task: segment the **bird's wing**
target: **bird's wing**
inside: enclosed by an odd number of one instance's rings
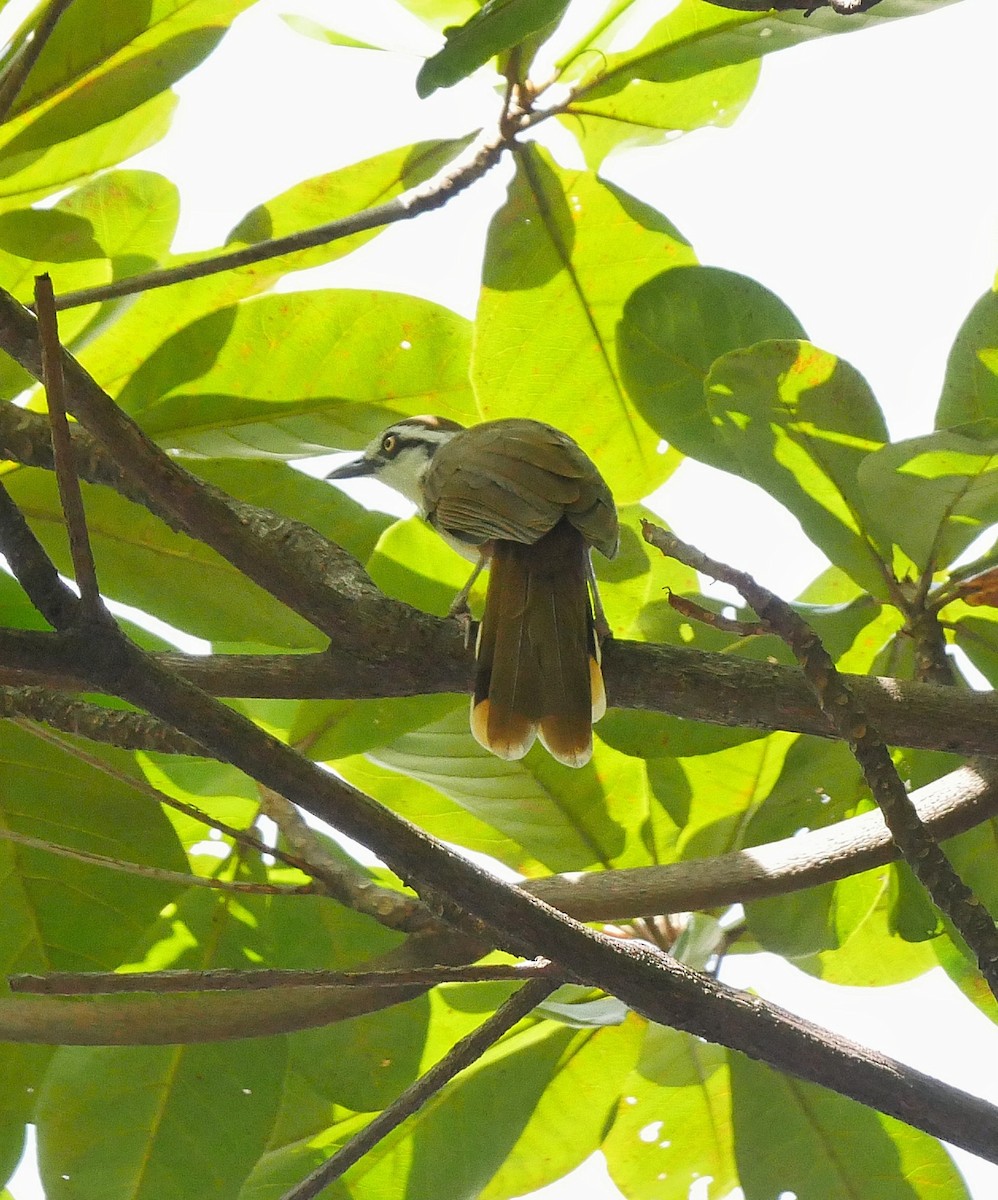
[[[485,423],[461,432],[437,451],[423,481],[428,515],[434,524],[459,540],[478,545],[494,537],[533,544],[565,516],[589,542],[610,558],[617,548],[617,519],[611,495],[593,463],[568,436],[553,428],[531,420],[511,419]]]

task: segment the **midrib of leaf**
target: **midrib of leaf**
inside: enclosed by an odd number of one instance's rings
[[[973,476],[968,476],[966,484],[955,494],[950,502],[944,507],[942,516],[933,538],[926,566],[926,572],[930,575],[935,572],[936,557],[941,539],[948,523],[952,517],[956,506],[963,500],[970,491],[973,485],[982,475],[987,473],[998,459],[998,455],[990,455]]]
[[[805,432],[807,453],[816,462],[836,491],[855,525],[860,544],[872,560],[872,564],[884,580],[890,595],[894,592],[894,579],[888,567],[880,556],[866,531],[862,515],[836,481],[827,461],[820,452],[822,441],[815,437],[807,437]],[[822,503],[816,497],[812,497],[818,504]],[[788,431],[795,426],[791,424],[787,426]]]
[[[169,1064],[161,1086],[158,1090],[158,1102],[148,1134],[144,1141],[142,1155],[135,1174],[135,1185],[132,1192],[132,1196],[140,1196],[143,1189],[143,1181],[150,1169],[154,1148],[158,1134],[165,1120],[169,1097],[174,1087],[179,1070],[182,1057],[188,1047],[177,1045],[170,1048]]]
[[[713,1144],[720,1154],[720,1148],[724,1146],[731,1135],[731,1121],[727,1114],[718,1114],[715,1105],[715,1099],[708,1086],[709,1076],[704,1070],[698,1042],[691,1035],[677,1031],[682,1040],[690,1062],[700,1082],[701,1093],[704,1098],[704,1104],[713,1134]]]
[[[849,1200],[866,1200],[866,1193],[856,1191],[850,1174],[845,1170],[840,1157],[836,1152],[834,1140],[827,1138],[825,1128],[816,1121],[797,1081],[792,1075],[783,1076],[789,1091],[797,1103],[800,1113],[812,1131],[816,1140],[824,1150],[828,1161],[834,1170],[841,1188],[844,1183]]]
[[[735,18],[703,30],[690,33],[667,45],[655,47],[622,61],[618,66],[599,76],[577,90],[572,96],[569,103],[573,103],[580,98],[586,96],[589,91],[602,86],[619,75],[632,76],[635,65],[693,47],[718,35],[734,31],[765,19],[773,20],[771,13],[765,16],[755,16],[748,20]],[[724,67],[736,64],[719,64]]]
[[[9,848],[9,860],[11,864],[9,875],[14,881],[23,904],[23,909],[28,915],[31,929],[34,933],[34,943],[27,937],[19,949],[18,954],[32,944],[36,947],[46,967],[51,968],[52,964],[45,950],[45,942],[37,918],[37,913],[24,886],[24,872],[20,861],[21,849],[17,843],[11,841],[6,843]],[[0,827],[5,831],[15,832],[11,827],[6,815],[6,810],[0,805]]]
[[[606,345],[587,300],[586,292],[559,234],[529,154],[523,154],[522,159],[526,177],[538,211],[546,231],[567,275],[583,316],[595,339],[601,359],[620,408],[626,418],[632,442],[640,462],[645,465],[646,457],[635,427],[629,403],[621,386]]]

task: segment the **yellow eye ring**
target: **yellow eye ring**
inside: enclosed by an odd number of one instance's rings
[[[389,434],[384,437],[382,441],[381,448],[383,453],[389,455],[393,454],[397,445],[397,436],[393,434]]]

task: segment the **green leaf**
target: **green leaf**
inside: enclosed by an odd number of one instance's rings
[[[877,548],[869,513],[870,492],[860,485],[858,474],[862,462],[888,438],[883,416],[865,380],[851,365],[802,341],[766,341],[748,349],[731,352],[715,362],[705,383],[708,405],[717,429],[737,463],[738,472],[770,493],[794,514],[811,540],[873,595],[884,595],[886,570]]]
[[[784,896],[761,899],[745,904],[748,930],[762,949],[789,958],[796,958],[839,949],[869,916],[884,893],[888,873],[882,868],[833,883],[823,884]]]
[[[178,628],[211,641],[238,642],[254,638],[264,629],[273,646],[319,649],[327,641],[310,623],[296,615],[203,544],[171,530],[148,511],[129,502],[110,489],[83,484],[84,504],[101,586],[107,596],[156,615]],[[52,473],[22,468],[9,473],[4,483],[59,569],[71,574],[64,519]],[[197,580],[197,603],[192,603],[192,580]]]
[[[649,425],[679,451],[724,470],[737,471],[737,459],[725,443],[711,417],[703,387],[713,362],[725,353],[770,338],[803,337],[803,331],[793,314],[775,295],[751,279],[722,269],[691,266],[659,273],[628,296],[617,336],[621,370],[628,395]]]
[[[156,173],[138,170],[118,170],[103,174],[65,196],[56,206],[56,210],[86,222],[93,238],[103,255],[113,262],[116,278],[151,268],[165,256],[174,237],[180,210],[180,196],[176,184]],[[57,286],[57,291],[69,290],[66,285]]]
[[[371,50],[379,50],[385,48],[359,40],[338,32],[306,17],[296,14],[281,14],[281,19],[289,28],[305,37],[330,45]]]
[[[883,885],[875,905],[838,947],[795,957],[795,965],[802,970],[827,982],[848,986],[880,986],[903,982],[921,975],[935,965],[934,941],[908,942],[898,935],[893,927],[891,908],[890,874],[892,867],[880,868]],[[853,899],[861,906],[866,901],[861,888]]]
[[[624,1023],[587,1032],[572,1042],[569,1053],[563,1056],[555,1076],[530,1111],[529,1119],[500,1169],[481,1193],[481,1200],[500,1200],[527,1195],[556,1181],[575,1168],[600,1146],[607,1124],[617,1107],[619,1094],[633,1068],[644,1037],[645,1024],[632,1014]]]
[[[23,971],[107,969],[117,966],[142,929],[177,892],[177,884],[125,874],[78,860],[55,857],[47,852],[0,839],[0,907],[5,914],[0,926],[0,975]],[[1,757],[0,827],[74,849],[143,865],[185,871],[188,862],[159,807],[134,788],[13,726],[6,726]],[[133,774],[127,754],[100,751],[118,771]]]
[[[945,378],[935,420],[935,428],[941,429],[982,419],[998,417],[998,292],[993,290],[986,293],[977,301],[958,332],[948,359]]]
[[[4,125],[4,131],[38,145],[44,132],[51,142],[86,131],[147,100],[194,68],[211,52],[234,17],[250,5],[253,0],[156,0],[121,0],[110,10],[103,0],[75,0],[59,20],[18,95],[13,111],[15,118]]]
[[[635,79],[630,87],[606,96],[571,100],[557,119],[579,140],[589,169],[596,170],[611,151],[630,147],[659,145],[671,140],[676,134],[708,126],[728,126],[734,122],[751,96],[758,77],[758,64],[750,63],[710,71],[691,79],[660,83]]]
[[[785,1191],[801,1197],[863,1196],[865,1200],[917,1200],[928,1195],[939,1200],[970,1200],[960,1174],[942,1146],[932,1137],[818,1086],[776,1072],[737,1053],[729,1052],[735,1151],[739,1175],[746,1200],[769,1200]]]
[[[488,855],[526,877],[548,874],[549,870],[527,854],[514,838],[506,836],[435,787],[402,774],[398,770],[381,765],[376,756],[357,755],[336,761],[335,768],[346,780],[386,807],[418,823],[420,827],[447,842]],[[454,697],[456,709],[467,723],[467,699]]]
[[[507,1036],[362,1160],[345,1178],[354,1200],[440,1200],[440,1179],[447,1180],[448,1195],[502,1200],[529,1191],[574,1167],[596,1148],[620,1085],[634,1061],[636,1020],[618,1028],[578,1031],[544,1021]]]
[[[442,838],[491,854],[525,874],[538,874],[537,862],[554,871],[643,864],[649,861],[639,835],[643,813],[631,802],[631,790],[640,780],[642,765],[601,746],[590,764],[578,771],[560,766],[538,745],[521,762],[500,761],[479,746],[469,731],[467,703],[463,698],[449,714],[366,755],[369,762],[420,781],[495,831],[490,837],[474,836],[469,828],[458,837],[450,804],[435,813],[424,799],[424,790],[397,785],[387,788],[379,777],[368,778],[352,770],[350,760],[336,767],[378,800]]]
[[[844,17],[825,8],[808,13],[791,11],[738,13],[726,8],[705,6],[701,0],[685,0],[651,28],[634,48],[606,55],[575,54],[584,74],[575,97],[584,101],[621,92],[635,79],[666,83],[698,76],[728,66],[755,61],[765,54],[827,36],[876,26],[899,18],[936,10],[942,5],[932,0],[889,0],[866,13]],[[604,49],[603,42],[615,32],[611,24],[601,38],[596,38],[588,49]]]
[[[133,156],[157,142],[168,129],[177,101],[172,93],[164,92],[118,118],[68,139],[39,149],[28,149],[17,152],[0,149],[0,199],[15,197],[22,201],[50,193]]]
[[[290,732],[292,744],[303,742],[307,745],[309,756],[320,761],[332,761],[378,749],[392,743],[405,734],[422,728],[442,718],[455,708],[454,697],[446,695],[383,699],[303,702],[297,706],[297,714]]]
[[[385,203],[409,189],[426,181],[452,161],[473,139],[466,138],[426,141],[395,149],[329,173],[302,181],[283,193],[250,210],[227,236],[226,249],[287,236],[344,218]],[[388,226],[382,225],[331,241],[326,244],[268,259],[262,269],[278,274],[309,268],[338,259],[374,238]],[[203,252],[205,257],[218,253],[214,250]]]
[[[33,303],[34,277],[43,272],[50,273],[57,296],[68,291],[99,284],[152,267],[169,247],[179,213],[179,196],[175,186],[159,175],[141,171],[115,171],[103,175],[63,197],[52,209],[13,209],[0,213],[0,284],[24,303]],[[93,335],[99,307],[90,305],[63,311],[59,318],[60,338],[74,352]],[[6,355],[0,363],[0,389],[11,399],[35,381]]]
[[[987,419],[886,446],[863,461],[858,478],[866,497],[868,510],[880,535],[898,544],[920,571],[935,571],[949,564],[989,526],[998,521],[998,419]]]
[[[471,328],[465,319],[436,304],[410,296],[364,291],[322,291],[262,297],[203,317],[164,342],[131,377],[118,401],[162,445],[218,456],[257,457],[302,457],[333,448],[355,448],[401,416],[427,410],[465,421],[475,412],[467,372]]]
[[[570,431],[596,462],[621,505],[645,497],[673,471],[676,461],[661,452],[659,438],[625,392],[615,343],[624,303],[633,290],[665,265],[687,265],[693,260],[692,251],[663,216],[589,172],[561,170],[538,148],[526,145],[517,157],[517,171],[507,201],[490,225],[471,367],[482,417],[529,416]]]
[[[602,1146],[611,1178],[628,1200],[686,1200],[700,1180],[711,1179],[710,1188],[703,1196],[724,1197],[737,1187],[732,1130],[729,1074],[725,1050],[681,1032],[653,1024],[648,1027],[639,1063],[621,1088],[622,1096],[614,1123]]]
[[[688,807],[685,819],[678,822],[683,828],[678,847],[680,858],[708,858],[744,846],[746,828],[752,815],[769,794],[783,771],[785,756],[795,740],[795,735],[779,732],[741,745],[737,745],[709,754],[701,754],[680,761],[689,789]]]
[[[397,0],[400,4],[428,25],[441,30],[448,26],[463,24],[481,8],[479,0]]]
[[[39,1098],[39,1167],[50,1200],[97,1200],[111,1195],[150,1200],[208,1193],[219,1200],[237,1200],[244,1179],[265,1149],[277,1107],[284,1071],[284,1039],[259,1040],[190,1046],[61,1048],[56,1054]]]
[[[97,128],[111,123],[156,98],[212,51],[225,31],[219,29],[188,30],[144,53],[136,55],[106,71],[99,79],[70,92],[54,104],[42,106],[29,123],[14,121],[8,128],[24,127],[0,144],[0,164],[28,153],[34,153],[84,135]]]
[[[568,0],[486,0],[479,11],[472,14],[465,24],[445,30],[446,40],[444,47],[427,60],[417,76],[416,89],[420,98],[426,98],[438,89],[452,86],[469,75],[496,55],[517,45],[545,26],[560,19],[568,5]]]
[[[859,766],[845,743],[808,736],[798,736],[787,752],[780,775],[748,826],[747,844],[754,845],[793,837],[803,830],[824,828],[853,816],[868,804],[869,793]]]
[[[294,1038],[292,1064],[318,1093],[337,1105],[361,1112],[375,1112],[387,1106],[425,1070],[422,1064],[430,1014],[429,998],[425,996],[312,1031],[305,1031]]]

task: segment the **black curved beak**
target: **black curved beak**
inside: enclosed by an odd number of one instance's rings
[[[373,473],[375,466],[373,461],[364,457],[361,457],[353,461],[345,463],[329,472],[324,478],[333,480],[360,477]]]

